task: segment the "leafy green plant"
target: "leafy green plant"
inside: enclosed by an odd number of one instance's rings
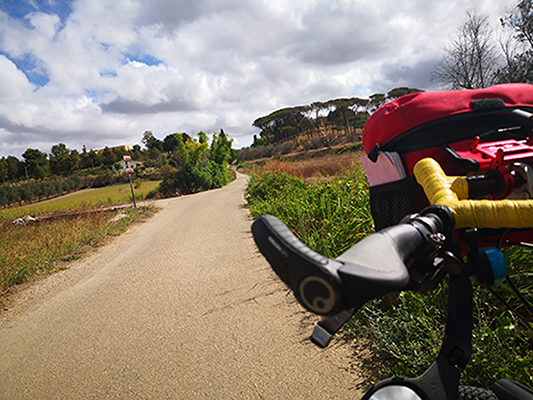
[[[228,174],[227,164],[231,154],[231,142],[221,129],[220,134],[215,134],[210,149],[207,142],[207,135],[201,131],[199,140],[190,137],[184,142],[180,139],[176,141],[176,151],[173,163],[180,167],[174,171],[168,170],[163,177],[163,181],[158,189],[159,193],[164,196],[171,196],[189,194],[222,187],[231,181],[232,176]]]
[[[143,183],[143,179],[139,177],[135,179],[133,183],[135,189],[139,189]]]
[[[373,228],[369,205],[366,179],[362,167],[357,167],[332,180],[325,180],[316,184],[309,184],[288,174],[280,172],[273,173],[269,172],[259,175],[252,175],[245,195],[249,205],[251,214],[255,217],[266,214],[274,215],[279,218],[308,246],[314,250],[328,257],[336,257],[371,232]]]
[[[155,190],[150,190],[146,195],[145,199],[152,199],[156,197],[157,193],[158,192],[154,189]]]

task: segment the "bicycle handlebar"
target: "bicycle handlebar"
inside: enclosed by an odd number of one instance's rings
[[[414,168],[414,174],[418,182],[423,188],[431,204],[436,205],[443,205],[449,207],[454,214],[457,228],[490,228],[494,229],[503,228],[517,229],[528,228],[533,228],[533,200],[470,200],[467,180],[463,177],[454,177],[446,176],[438,162],[430,158],[426,158],[419,161]]]
[[[289,287],[303,306],[314,313],[324,315],[335,315],[347,309],[358,309],[369,300],[409,287],[422,285],[424,279],[436,276],[438,267],[433,262],[436,253],[444,241],[444,236],[453,232],[453,215],[446,207],[437,207],[428,210],[425,214],[408,219],[402,224],[387,228],[364,239],[334,260],[325,258],[307,247],[278,219],[272,216],[262,216],[253,223],[252,231],[256,244],[277,274]],[[428,268],[421,273],[418,267],[416,279],[409,272],[416,265],[423,265]]]

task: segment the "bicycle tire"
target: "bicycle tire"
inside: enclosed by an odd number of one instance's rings
[[[494,392],[486,389],[470,386],[459,386],[457,396],[457,400],[498,400],[498,399]]]

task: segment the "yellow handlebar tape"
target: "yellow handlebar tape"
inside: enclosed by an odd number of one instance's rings
[[[457,228],[490,228],[494,229],[503,228],[519,229],[524,228],[533,228],[533,200],[468,200],[468,185],[465,177],[454,177],[446,176],[438,162],[430,158],[426,158],[419,161],[414,168],[414,174],[418,182],[423,188],[431,204],[448,206],[455,215]]]

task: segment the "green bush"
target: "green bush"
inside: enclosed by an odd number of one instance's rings
[[[102,187],[107,186],[113,183],[114,179],[114,176],[112,171],[108,169],[104,169],[103,171],[100,171],[93,183],[94,188],[95,187]]]
[[[226,182],[229,182],[227,183],[234,181],[236,178],[236,172],[234,169],[230,168],[226,168]]]
[[[181,137],[176,142],[177,145],[172,164],[179,168],[174,173],[172,168],[168,167],[158,190],[162,196],[169,196],[189,194],[222,187],[228,183],[230,177],[227,172],[228,161],[231,156],[231,142],[222,130],[219,134],[215,134],[210,149],[207,142],[207,136],[202,132],[199,133],[200,139],[198,140],[189,137],[184,144]]]
[[[145,199],[152,199],[156,198],[157,192],[156,190],[150,190],[146,195]]]
[[[268,214],[278,217],[308,246],[314,250],[328,257],[336,257],[374,230],[370,211],[366,178],[361,167],[357,167],[344,176],[331,181],[325,181],[314,185],[306,183],[285,173],[278,172],[274,173],[268,172],[262,175],[252,175],[245,195],[253,217]]]
[[[182,195],[194,193],[201,191],[211,189],[211,178],[209,173],[206,169],[195,166],[188,165],[165,177],[159,188],[160,192],[166,195]]]

